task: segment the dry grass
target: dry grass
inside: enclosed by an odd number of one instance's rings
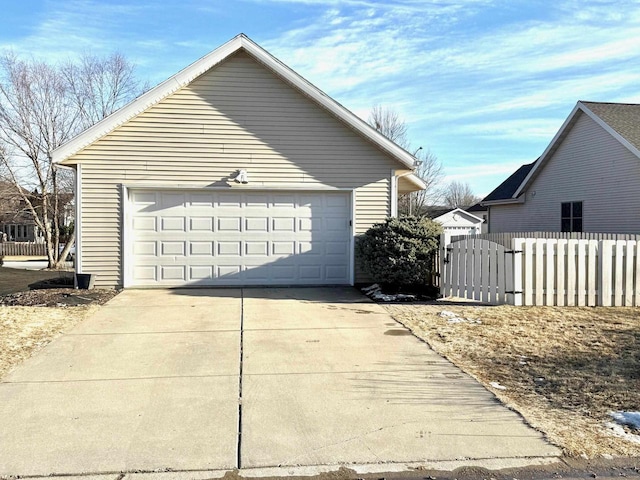
[[[562,448],[566,455],[595,457],[605,455],[623,456],[640,455],[640,445],[614,436],[604,424],[610,420],[608,413],[613,410],[640,410],[640,308],[582,308],[487,306],[433,304],[429,305],[387,305],[392,315],[441,354],[480,381],[505,403],[520,413],[533,426],[546,434],[549,440]],[[480,320],[480,322],[452,323],[438,314],[444,310],[452,311],[462,317]],[[500,391],[490,386],[489,382],[497,382],[508,389]]]
[[[0,305],[0,379],[16,366],[49,343],[55,338],[81,321],[93,312],[98,306],[82,306],[63,308],[29,307],[17,306],[9,307]]]

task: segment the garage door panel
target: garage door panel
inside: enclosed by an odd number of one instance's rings
[[[246,217],[244,222],[245,226],[245,232],[268,232],[269,219],[266,217]]]
[[[161,241],[161,254],[168,256],[185,256],[185,241],[178,242],[174,241]]]
[[[155,217],[134,216],[133,221],[133,230],[137,232],[153,232],[153,233],[157,232],[157,222]]]
[[[350,250],[351,246],[350,211],[350,197],[348,193],[197,192],[144,192],[132,191],[130,197],[132,216],[131,228],[133,237],[131,277],[133,285],[156,285],[168,286],[189,285],[348,284],[350,280]]]
[[[214,227],[214,217],[195,217],[191,216],[189,221],[190,225],[190,231],[195,232],[213,232],[214,230],[213,225]]]
[[[182,265],[161,265],[160,268],[160,273],[161,281],[186,281],[186,266]]]
[[[238,216],[233,217],[218,217],[217,222],[217,231],[222,232],[241,232],[242,219]]]
[[[189,252],[190,256],[203,256],[210,257],[214,255],[214,242],[210,241],[189,241]]]
[[[269,253],[269,242],[265,241],[245,241],[244,244],[245,245],[244,252],[245,256],[258,256],[267,257]]]
[[[221,257],[227,256],[236,257],[240,256],[242,250],[241,245],[242,241],[217,241],[217,255]]]

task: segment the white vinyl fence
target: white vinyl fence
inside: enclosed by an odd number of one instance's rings
[[[605,240],[530,238],[512,238],[510,248],[481,238],[468,237],[442,247],[441,256],[442,294],[446,297],[461,297],[495,304],[567,306],[640,306],[640,240]]]

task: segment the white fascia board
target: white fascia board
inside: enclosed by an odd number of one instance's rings
[[[414,156],[387,138],[354,114],[278,60],[243,34],[242,33],[171,77],[53,151],[52,156],[54,163],[63,162],[82,149],[111,132],[116,128],[191,82],[196,78],[240,49],[244,49],[252,56],[352,128],[357,132],[384,150],[402,164],[413,170],[416,160]]]
[[[512,204],[525,203],[525,199],[523,194],[521,197],[515,198],[504,199],[491,201],[484,201],[480,202],[482,206],[502,205],[507,204]]]

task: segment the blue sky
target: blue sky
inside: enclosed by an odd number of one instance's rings
[[[468,182],[477,195],[487,194],[521,164],[531,162],[540,155],[578,100],[640,103],[640,2],[636,0],[554,0],[398,0],[382,2],[367,0],[187,0],[175,1],[152,0],[27,0],[4,2],[0,48],[52,61],[64,60],[84,52],[99,54],[121,52],[138,65],[138,77],[155,85],[241,32],[248,36],[363,119],[374,104],[392,107],[408,122],[411,145],[429,150],[443,162],[446,179]]]

